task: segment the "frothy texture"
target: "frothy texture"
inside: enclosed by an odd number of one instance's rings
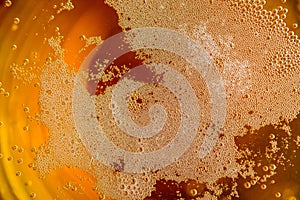
[[[253,157],[241,162],[251,150],[239,148],[236,139],[268,125],[280,126],[283,120],[289,122],[296,118],[300,105],[298,88],[300,84],[299,75],[299,39],[286,25],[283,19],[285,11],[279,8],[269,12],[263,8],[265,1],[255,1],[251,3],[244,1],[189,1],[184,3],[175,0],[163,1],[105,1],[116,10],[119,16],[119,25],[128,32],[116,38],[105,49],[105,41],[93,50],[82,65],[81,70],[76,73],[69,70],[64,60],[59,38],[48,40],[57,54],[57,59],[48,64],[41,77],[41,87],[40,102],[42,110],[42,120],[49,129],[49,141],[37,155],[37,166],[42,176],[56,167],[64,165],[81,168],[96,177],[99,193],[115,199],[142,199],[150,195],[158,181],[163,179],[179,182],[194,180],[200,184],[204,184],[208,191],[221,191],[214,193],[204,192],[194,195],[208,199],[217,198],[222,195],[222,189],[218,181],[224,178],[231,178],[235,180],[240,176],[258,182],[255,168],[258,164]],[[112,61],[128,51],[135,51],[138,59],[142,60],[142,65],[136,67],[112,65]],[[230,196],[238,196],[237,185],[232,183]],[[270,152],[277,153],[274,141]],[[251,187],[251,183],[246,182],[245,187]],[[275,175],[271,173],[265,180]],[[98,85],[100,79],[104,85]]]

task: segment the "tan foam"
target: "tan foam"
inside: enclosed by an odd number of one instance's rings
[[[220,190],[219,186],[213,183],[224,177],[236,178],[239,174],[245,177],[254,177],[254,167],[256,163],[250,159],[247,164],[237,164],[237,159],[243,156],[246,152],[239,152],[234,140],[234,136],[244,136],[248,130],[245,126],[255,130],[269,124],[277,124],[283,119],[290,121],[298,115],[300,106],[299,93],[294,89],[300,87],[299,72],[299,40],[289,31],[277,10],[273,12],[263,10],[261,0],[256,3],[247,3],[243,1],[189,1],[184,3],[175,0],[161,1],[152,0],[134,1],[118,1],[108,0],[107,3],[117,10],[120,19],[119,23],[122,28],[161,27],[181,32],[198,42],[205,50],[219,71],[224,82],[226,93],[226,122],[224,126],[223,137],[219,138],[213,152],[202,159],[198,157],[197,151],[203,142],[206,130],[210,123],[211,106],[209,102],[210,97],[208,92],[207,85],[199,73],[181,57],[171,52],[151,49],[137,51],[139,57],[144,59],[144,63],[161,63],[168,64],[187,79],[193,89],[197,98],[201,114],[201,122],[198,129],[197,136],[188,149],[178,160],[155,172],[135,173],[126,173],[121,170],[117,171],[101,163],[91,150],[97,144],[92,139],[97,134],[84,136],[85,143],[81,141],[81,135],[76,131],[73,117],[72,98],[76,74],[67,70],[67,64],[63,62],[63,51],[59,46],[59,41],[50,40],[50,44],[56,51],[58,58],[49,64],[41,77],[41,93],[40,100],[42,111],[42,121],[48,126],[50,135],[49,141],[40,151],[37,158],[38,167],[42,175],[59,166],[66,165],[80,168],[92,174],[97,180],[97,185],[100,191],[107,196],[117,199],[141,199],[151,194],[154,185],[158,179],[174,180],[179,182],[188,179],[194,179],[201,183],[207,183],[213,189]],[[137,103],[134,97],[128,104],[130,116],[138,125],[145,126],[151,123],[148,113],[155,100],[164,108],[168,117],[159,135],[139,140],[127,134],[118,125],[114,120],[112,109],[109,108],[114,88],[108,88],[105,94],[91,97],[96,101],[96,111],[99,116],[99,122],[110,141],[123,150],[131,152],[151,152],[169,144],[176,135],[176,131],[180,125],[180,102],[174,100],[174,93],[170,92],[167,87],[147,84],[137,90],[135,94],[144,100],[142,104]],[[139,43],[129,37],[127,41],[134,47]],[[203,197],[207,199],[215,198],[211,194],[207,194]],[[156,91],[151,98],[147,93],[152,90]],[[83,102],[91,103],[86,99],[82,97]],[[169,97],[171,101],[163,101]],[[237,195],[233,191],[232,196]]]

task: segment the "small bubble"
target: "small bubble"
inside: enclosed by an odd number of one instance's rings
[[[280,198],[281,197],[281,193],[280,192],[276,192],[275,195],[276,198]]]
[[[267,166],[263,166],[263,171],[267,172],[269,169],[269,167]]]
[[[277,168],[275,164],[271,164],[269,168],[271,168],[269,169],[273,171],[276,170],[276,168]]]
[[[191,189],[190,192],[190,193],[192,196],[196,196],[198,193],[197,189],[193,188],[195,189]]]
[[[13,23],[16,25],[20,23],[20,19],[16,17],[16,18],[13,19]]]
[[[275,138],[275,136],[272,132],[269,136],[270,140],[274,140]]]
[[[4,158],[3,157],[3,154],[1,152],[0,154],[0,159]]]
[[[284,19],[288,16],[286,14],[282,14],[279,16],[283,19]]]
[[[32,198],[36,198],[37,194],[36,196],[36,193],[32,192],[31,194],[30,192],[30,197]]]
[[[24,113],[25,111],[26,113],[30,111],[29,107],[24,107],[23,111],[24,109]]]
[[[136,183],[135,182],[135,179],[131,179],[130,182],[132,184]]]
[[[267,185],[266,184],[262,184],[261,187],[262,191],[263,190],[267,189]]]
[[[15,44],[11,46],[12,51],[13,50],[16,50],[17,49],[17,45]]]
[[[51,57],[47,57],[46,60],[47,63],[49,63],[53,60],[52,59]]]
[[[252,180],[250,181],[251,185],[255,185],[256,184],[256,180]]]
[[[4,123],[1,121],[0,122],[0,127],[3,126]]]
[[[13,3],[9,0],[5,0],[5,2],[4,6],[6,7],[10,7],[12,4]]]
[[[10,155],[7,159],[8,161],[12,161],[13,159],[12,155],[11,157]]]
[[[21,176],[22,173],[19,171],[17,171],[16,174],[16,176]]]
[[[19,148],[17,147],[19,146],[15,145],[13,147],[12,145],[12,150],[17,150]]]
[[[24,151],[24,148],[20,147],[19,149],[18,147],[18,152],[21,153],[25,152]]]
[[[53,20],[54,20],[55,16],[53,15],[52,14],[49,18],[49,22]]]
[[[251,185],[249,182],[245,182],[244,185],[245,188],[248,189],[252,186]]]
[[[28,58],[24,59],[23,64],[23,65],[27,65],[29,63],[29,59]]]
[[[146,177],[144,177],[143,180],[144,182],[148,182],[148,178]]]
[[[34,87],[39,87],[40,85],[40,83],[34,83]]]
[[[20,157],[17,161],[18,164],[22,164],[23,163],[23,159],[21,158]]]
[[[3,96],[4,94],[4,97],[9,97],[10,93],[8,92],[4,92]]]
[[[5,90],[4,88],[0,88],[0,94],[4,94]]]
[[[293,23],[292,26],[295,30],[296,29],[298,28],[298,24],[297,23]]]
[[[60,28],[59,27],[55,27],[55,32],[59,32]]]
[[[36,153],[37,151],[36,147],[34,147],[31,149],[31,153],[32,152]]]
[[[80,38],[80,39],[84,41],[85,40],[87,39],[85,35],[81,35]]]
[[[24,132],[25,131],[28,131],[29,130],[29,126],[27,125],[23,127]]]
[[[29,168],[33,168],[34,167],[34,163],[29,163],[28,166]]]

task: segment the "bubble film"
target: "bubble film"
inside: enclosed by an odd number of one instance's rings
[[[129,0],[81,1],[77,0],[38,2],[31,0],[25,1],[1,1],[0,16],[0,55],[1,59],[0,76],[0,182],[0,199],[120,199],[124,200],[185,199],[300,199],[299,169],[300,125],[299,117],[300,105],[300,45],[298,24],[300,19],[299,1],[193,0],[189,1],[173,0],[145,0],[133,1]]]

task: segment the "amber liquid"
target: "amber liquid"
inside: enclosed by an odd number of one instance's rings
[[[88,47],[82,54],[76,54],[82,45],[79,35],[92,36],[99,35],[104,40],[122,31],[122,29],[118,24],[118,16],[115,10],[101,1],[85,0],[87,1],[76,1],[75,10],[63,12],[48,24],[54,3],[48,4],[38,3],[31,13],[32,5],[35,5],[35,1],[27,1],[24,8],[21,2],[14,2],[10,8],[1,8],[0,13],[0,23],[1,32],[0,39],[2,43],[0,53],[4,67],[0,69],[0,73],[2,80],[2,87],[11,93],[7,97],[1,96],[1,110],[0,119],[3,123],[0,128],[1,156],[1,172],[0,193],[0,199],[28,199],[32,198],[43,199],[62,199],[66,198],[77,199],[99,199],[101,188],[96,189],[92,187],[96,182],[95,178],[78,168],[63,167],[53,171],[44,179],[40,179],[38,174],[32,165],[34,161],[36,149],[47,141],[49,135],[46,127],[32,118],[40,111],[38,100],[39,96],[38,79],[34,79],[28,85],[10,75],[10,64],[15,63],[22,63],[25,58],[32,56],[31,52],[37,52],[36,65],[43,64],[51,50],[42,46],[44,37],[56,36],[55,27],[60,27],[59,33],[65,37],[62,46],[65,51],[65,61],[70,64],[70,69],[77,71],[92,47]],[[281,165],[277,165],[276,174],[264,183],[254,184],[249,188],[244,184],[251,181],[240,176],[235,180],[228,178],[222,178],[216,183],[223,186],[223,192],[218,198],[227,199],[235,182],[237,183],[237,190],[239,194],[239,199],[300,199],[300,173],[299,147],[295,141],[300,134],[300,121],[299,116],[291,122],[281,122],[291,127],[291,135],[287,136],[285,131],[270,125],[253,132],[249,131],[246,136],[234,138],[240,151],[249,148],[252,152],[247,159],[254,160],[262,165],[256,167],[256,172],[262,177],[269,173],[271,169],[266,170],[265,166],[269,167],[274,161],[272,157],[268,159],[264,156],[267,147],[271,145],[270,141],[276,141],[280,150],[276,152],[277,155],[284,154],[286,158]],[[191,179],[181,182],[172,181],[167,178],[159,181],[155,184],[155,190],[145,199],[191,199],[203,197],[205,193],[215,194],[204,184]],[[289,27],[294,30],[296,34],[300,34],[299,28],[295,28],[295,23],[299,23],[299,12],[296,8],[296,1],[283,4],[290,9],[286,22]],[[143,62],[135,58],[135,53],[131,52],[116,60],[113,64],[121,69],[124,64],[133,68]],[[99,82],[97,86],[105,86],[98,89],[96,95],[104,93],[107,86],[115,85],[119,79],[115,78],[107,82]],[[11,19],[17,15],[21,20],[17,30],[11,31]],[[266,9],[270,10],[283,3],[267,1]],[[11,46],[16,43],[18,47],[15,52],[11,51]],[[29,107],[31,111],[24,113],[24,107]],[[31,26],[36,28],[28,34]],[[31,20],[37,15],[37,21]],[[243,162],[244,158],[238,161]],[[269,134],[274,134],[275,138]]]

